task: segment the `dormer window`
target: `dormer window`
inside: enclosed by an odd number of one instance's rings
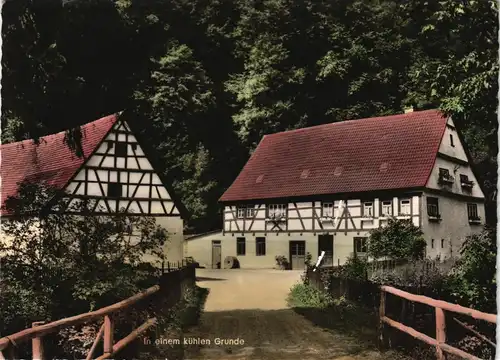
[[[118,198],[122,196],[122,184],[118,183],[108,183],[108,189],[107,196],[109,197]]]
[[[121,157],[126,157],[127,155],[127,143],[123,142],[118,142],[116,145],[115,154],[116,156]]]
[[[461,187],[466,189],[470,189],[472,188],[474,184],[473,181],[469,180],[468,176],[463,174],[460,174],[460,179]]]
[[[381,206],[381,216],[384,217],[388,217],[392,216],[392,201],[388,200],[386,201],[382,201]]]
[[[438,183],[441,184],[449,185],[453,184],[454,180],[454,179],[451,175],[448,169],[443,168],[439,168],[439,176]]]

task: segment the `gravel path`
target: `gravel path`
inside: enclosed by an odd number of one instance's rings
[[[258,270],[235,269],[229,270],[225,269],[221,270],[201,269],[197,269],[197,285],[201,287],[209,288],[210,292],[205,307],[205,312],[250,309],[274,310],[287,308],[286,299],[290,289],[295,284],[301,281],[302,271]]]
[[[286,300],[290,287],[300,280],[300,272],[272,270],[219,270],[197,269],[198,286],[209,288],[210,292],[200,324],[183,337],[184,360],[216,359],[221,360],[309,360],[326,359],[345,360],[378,359],[391,360],[400,359],[387,354],[382,355],[376,351],[373,341],[374,337],[374,327],[367,324],[367,329],[357,329],[355,334],[343,325],[338,325],[326,315],[313,310],[297,311],[286,307]]]

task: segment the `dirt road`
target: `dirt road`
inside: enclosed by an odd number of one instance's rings
[[[302,271],[258,270],[249,270],[241,269],[223,270],[197,269],[197,285],[201,287],[209,288],[210,292],[205,307],[205,312],[250,309],[270,310],[287,309],[286,298],[291,287],[301,281]]]
[[[268,360],[288,360],[331,359],[342,360],[379,359],[391,360],[388,354],[381,355],[376,352],[373,341],[373,327],[367,322],[367,329],[358,329],[356,334],[344,326],[337,325],[335,319],[309,309],[296,310],[287,308],[285,300],[291,286],[300,280],[300,272],[264,270],[203,270],[197,272],[198,286],[210,288],[210,292],[200,325],[190,331],[184,338],[184,359],[251,360],[255,359]]]

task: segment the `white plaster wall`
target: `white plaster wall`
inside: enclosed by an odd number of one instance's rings
[[[166,256],[166,260],[172,262],[182,261],[184,257],[184,252],[183,245],[184,241],[183,228],[183,220],[179,217],[168,216],[163,217],[155,217],[157,225],[161,226],[168,231],[169,235],[169,239],[167,243],[164,248],[164,252]]]
[[[469,166],[460,165],[438,157],[436,161],[426,186],[427,188],[436,189],[445,189],[451,192],[476,197],[485,198],[483,193],[478,185],[478,182]],[[450,173],[455,179],[454,184],[443,186],[438,183],[439,177],[439,168],[443,168],[448,169]],[[473,180],[474,184],[471,192],[463,191],[460,182],[460,174],[468,175],[469,180]]]
[[[212,241],[219,240],[222,244],[223,237],[222,232],[216,232],[218,233],[213,233],[191,239],[184,240],[184,257],[193,257],[194,261],[198,262],[202,266],[208,268],[212,268]],[[224,261],[223,256],[220,260]]]
[[[294,234],[282,233],[247,233],[243,235],[240,233],[224,233],[209,234],[185,241],[185,256],[191,256],[203,266],[210,268],[212,267],[212,240],[221,240],[221,258],[223,262],[226,256],[233,256],[237,258],[240,264],[241,268],[251,269],[264,268],[276,268],[275,256],[284,255],[289,261],[289,242],[297,240],[305,241],[306,252],[311,254],[313,264],[318,259],[318,236],[326,232],[319,232],[315,234],[311,233]],[[354,251],[354,237],[368,236],[368,231],[358,233],[354,232],[342,233],[337,232],[333,237],[334,251],[333,258],[334,264],[344,264],[348,257],[352,255]],[[260,256],[256,255],[256,237],[266,237],[266,256]],[[236,246],[238,237],[244,237],[246,241],[246,255],[236,255]]]
[[[462,160],[467,161],[467,158],[464,149],[463,145],[461,144],[456,130],[449,127],[446,127],[439,149],[439,152]],[[448,120],[448,124],[454,127],[454,124],[451,118]],[[454,146],[451,145],[450,135],[454,136],[453,137],[453,142]]]
[[[478,214],[481,218],[481,224],[477,225],[471,225],[468,220],[467,205],[468,202],[448,197],[440,196],[429,193],[424,193],[422,200],[422,208],[423,212],[422,221],[422,229],[427,245],[427,256],[433,258],[439,255],[443,258],[457,255],[465,237],[473,233],[477,233],[481,231],[484,225],[485,213],[484,204],[480,202],[475,202],[478,206]],[[427,214],[427,196],[432,197],[437,197],[439,200],[439,209],[442,219],[440,222],[435,222],[429,221]],[[444,246],[441,248],[441,239],[444,239]],[[431,247],[432,239],[434,239],[434,248]]]

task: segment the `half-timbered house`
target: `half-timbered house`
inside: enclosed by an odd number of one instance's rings
[[[339,122],[273,134],[264,136],[237,178],[220,199],[223,206],[223,234],[214,245],[221,248],[222,256],[236,256],[242,267],[274,267],[276,256],[285,256],[294,268],[303,268],[306,253],[312,254],[313,262],[323,250],[326,254],[324,264],[343,264],[351,254],[362,254],[366,252],[366,243],[370,230],[386,225],[389,218],[409,219],[423,230],[427,244],[427,255],[446,257],[458,252],[463,237],[480,230],[484,220],[484,195],[472,170],[470,158],[452,119],[444,116],[437,110],[425,110],[389,116]]]
[[[2,179],[1,192],[2,208],[8,197],[16,195],[21,182],[42,182],[53,187],[64,190],[65,196],[57,202],[59,212],[63,203],[65,211],[74,212],[76,208],[71,205],[83,199],[92,199],[94,204],[93,214],[105,216],[119,213],[129,216],[142,216],[155,217],[156,223],[166,229],[169,234],[169,240],[165,248],[168,261],[180,261],[183,257],[183,216],[185,212],[180,202],[175,196],[169,183],[154,166],[155,156],[138,138],[122,115],[117,114],[102,118],[81,127],[81,141],[83,156],[79,157],[67,144],[64,132],[46,136],[40,138],[38,144],[31,140],[1,145],[0,150],[2,159],[1,174]],[[4,209],[1,214],[3,221],[7,220],[14,215]],[[131,236],[134,236],[134,229],[129,229]]]

